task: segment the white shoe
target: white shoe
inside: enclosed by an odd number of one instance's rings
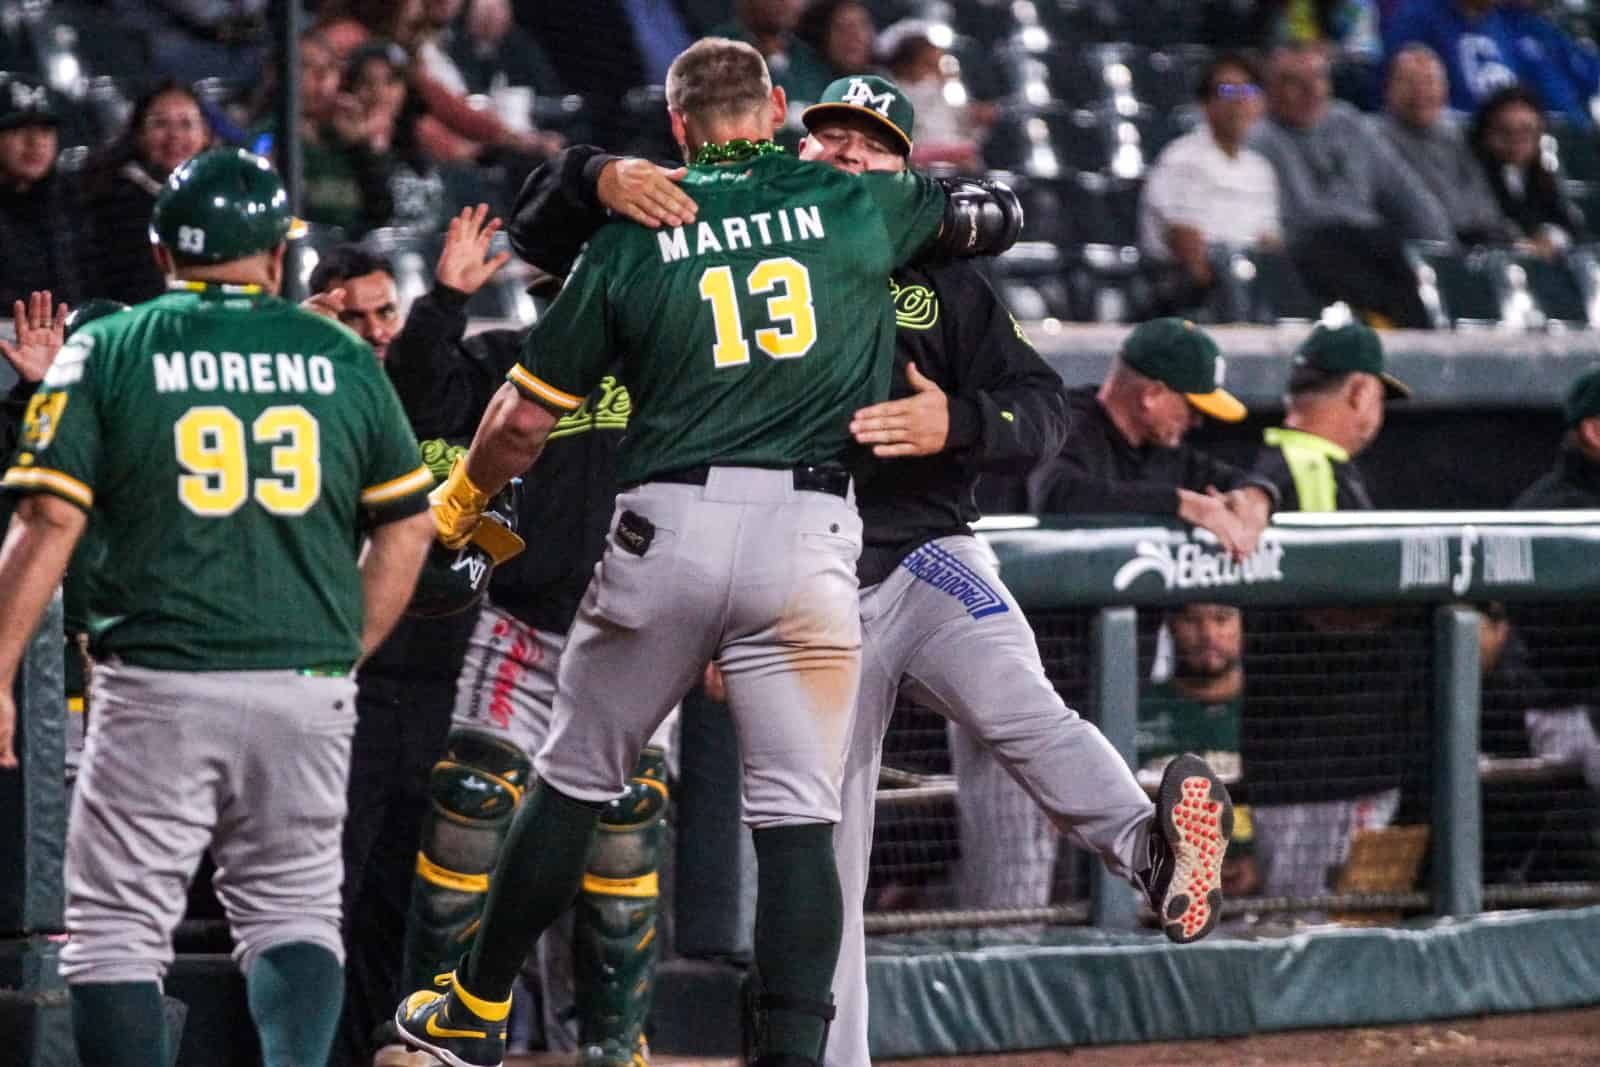
[[[402,1044],[389,1044],[378,1050],[373,1059],[373,1067],[444,1067],[443,1062],[428,1052],[419,1050],[413,1051]]]

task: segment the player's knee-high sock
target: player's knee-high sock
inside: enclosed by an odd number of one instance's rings
[[[755,830],[753,837],[758,863],[758,891],[753,949],[764,995],[773,999],[764,1009],[758,1052],[765,1055],[787,1054],[820,1061],[826,1036],[826,1019],[815,1008],[831,1004],[831,983],[841,940],[842,902],[832,842],[832,824],[812,824]]]
[[[581,886],[601,805],[573,799],[540,782],[524,801],[512,823],[491,881],[482,924],[475,938],[462,984],[476,997],[495,1002],[507,998],[528,951],[542,931],[571,906]]]
[[[262,953],[252,965],[246,979],[247,1000],[260,1037],[265,1067],[292,1067],[326,1062],[340,1015],[343,996],[342,968],[336,955],[325,946],[304,942],[281,944]]]
[[[160,988],[156,982],[139,982],[75,984],[70,986],[73,1029],[80,1063],[84,1067],[167,1067],[170,1058]]]

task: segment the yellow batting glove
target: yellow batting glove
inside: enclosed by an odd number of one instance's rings
[[[479,526],[490,499],[489,495],[475,485],[468,477],[464,458],[457,457],[445,481],[432,490],[429,497],[438,540],[448,548],[459,549],[469,541]]]

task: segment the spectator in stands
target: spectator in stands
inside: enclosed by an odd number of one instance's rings
[[[1505,757],[1526,757],[1532,754],[1527,717],[1529,710],[1548,706],[1548,696],[1543,682],[1530,668],[1526,646],[1514,629],[1505,603],[1489,602],[1477,605],[1480,618],[1479,641],[1482,713],[1480,723],[1480,750],[1486,754]]]
[[[209,145],[212,131],[191,88],[168,78],[143,93],[134,104],[126,129],[111,145],[92,156],[84,170],[83,193],[90,215],[93,240],[90,257],[96,295],[131,304],[154,298],[165,290],[165,279],[152,254],[148,228],[155,197],[171,171]]]
[[[1172,668],[1167,680],[1150,683],[1141,695],[1138,713],[1137,762],[1143,771],[1158,775],[1172,758],[1185,752],[1200,753],[1222,777],[1231,781],[1239,777],[1239,727],[1244,678],[1242,667],[1243,615],[1239,608],[1221,603],[1192,603],[1166,610],[1165,631],[1170,635]],[[1254,893],[1260,882],[1255,866],[1250,816],[1246,805],[1238,804],[1235,811],[1235,830],[1224,864],[1224,893],[1230,898]]]
[[[1353,459],[1375,439],[1383,424],[1385,402],[1410,396],[1410,388],[1385,370],[1382,345],[1376,331],[1350,319],[1348,308],[1331,309],[1297,349],[1287,388],[1286,413],[1282,427],[1268,428],[1253,470],[1278,488],[1284,510],[1301,511],[1366,510],[1375,506]]]
[[[1059,456],[1035,468],[1027,478],[1027,510],[1034,513],[1082,514],[1095,513],[1150,514],[1174,517],[1211,531],[1229,553],[1241,559],[1253,552],[1278,498],[1270,483],[1185,445],[1184,438],[1207,415],[1230,423],[1246,417],[1245,406],[1222,388],[1222,363],[1215,340],[1191,322],[1166,317],[1141,324],[1128,335],[1102,384],[1067,390],[1072,427]]]
[[[303,165],[303,215],[306,221],[339,228],[352,237],[387,222],[395,206],[389,193],[384,154],[389,148],[385,129],[386,115],[380,111],[368,115],[354,96],[341,90],[341,62],[331,46],[313,29],[300,37],[300,100]],[[257,152],[273,152],[277,119],[270,114],[254,128]]]
[[[270,0],[164,0],[155,4],[146,0],[112,0],[85,6],[94,9],[111,8],[118,22],[113,31],[138,41],[138,47],[148,55],[153,72],[186,84],[220,75],[237,84],[248,85],[258,74],[272,32],[268,19]]]
[[[383,176],[390,212],[385,224],[421,231],[435,230],[443,224],[447,213],[443,180],[428,154],[422,149],[418,127],[423,116],[421,106],[413,99],[406,75],[411,60],[404,50],[388,42],[372,41],[357,48],[348,59],[341,82],[342,95],[355,103],[350,113],[359,117],[359,129]]]
[[[796,105],[815,103],[834,76],[828,62],[811,46],[795,35],[800,13],[800,0],[735,0],[733,7],[734,19],[714,29],[710,35],[744,41],[756,47],[766,59],[774,86],[784,88],[792,112]]]
[[[545,51],[516,24],[509,0],[469,0],[464,15],[441,41],[462,81],[465,92],[494,95],[502,86],[525,87],[538,96],[561,96],[564,89]]]
[[[493,154],[542,159],[565,143],[557,134],[513,127],[504,122],[491,110],[476,109],[468,103],[464,92],[455,90],[413,62],[407,77],[425,113],[417,121],[418,142],[435,162],[481,162]],[[374,39],[393,40],[413,56],[428,38],[428,22],[421,0],[334,0],[322,6],[316,28],[341,59],[348,58],[358,47]]]
[[[1490,95],[1473,118],[1469,140],[1501,211],[1517,228],[1529,251],[1548,258],[1566,249],[1583,224],[1582,216],[1561,190],[1559,175],[1548,163],[1540,146],[1547,127],[1537,99],[1526,89],[1515,84]]]
[[[60,116],[46,87],[17,75],[0,79],[0,250],[0,309],[11,309],[15,300],[26,300],[33,290],[49,290],[58,301],[74,306],[87,296],[85,258],[88,253],[86,225],[76,186],[58,170]]]
[[[1250,144],[1268,158],[1277,173],[1281,214],[1291,256],[1311,292],[1325,302],[1343,301],[1392,325],[1425,328],[1429,322],[1401,242],[1410,238],[1453,242],[1454,235],[1444,211],[1422,183],[1384,141],[1374,136],[1354,108],[1332,100],[1328,56],[1321,46],[1281,46],[1272,53],[1267,88],[1269,118],[1254,129]]]
[[[1260,80],[1253,62],[1240,54],[1223,53],[1206,65],[1194,90],[1206,121],[1201,127],[1174,140],[1155,160],[1143,189],[1139,214],[1141,251],[1157,266],[1158,283],[1172,308],[1200,305],[1214,282],[1211,254],[1212,247],[1274,247],[1282,243],[1276,175],[1265,157],[1247,146],[1247,137],[1263,112]]]
[[[959,77],[957,63],[934,39],[931,26],[922,20],[904,20],[885,29],[877,46],[890,77],[915,107],[918,135],[910,158],[913,166],[921,167],[941,163],[969,172],[981,172],[984,167],[979,144],[994,119],[994,107],[971,102]]]
[[[812,0],[801,15],[795,31],[796,38],[810,46],[828,65],[834,78],[873,73],[876,30],[870,8],[859,0]]]
[[[1457,239],[1463,244],[1510,244],[1521,232],[1503,214],[1483,170],[1457,126],[1443,114],[1446,96],[1445,69],[1437,55],[1425,45],[1414,43],[1404,47],[1392,58],[1386,94],[1386,113],[1371,119],[1372,127],[1417,174],[1448,217]]]
[[[1408,43],[1428,45],[1447,66],[1451,107],[1463,113],[1475,112],[1493,93],[1519,82],[1529,84],[1550,111],[1562,113],[1572,121],[1590,125],[1590,102],[1600,88],[1600,60],[1591,49],[1577,44],[1536,11],[1531,3],[1490,0],[1407,0],[1390,20],[1385,33],[1386,54],[1392,58]]]
[[[1312,896],[1329,890],[1331,873],[1344,863],[1354,831],[1388,826],[1399,814],[1405,755],[1411,748],[1414,713],[1425,706],[1411,687],[1409,628],[1391,626],[1389,613],[1336,610],[1253,612],[1249,645],[1261,660],[1245,665],[1250,678],[1241,730],[1243,769],[1250,782],[1258,862],[1266,895]],[[1253,472],[1275,484],[1287,511],[1367,510],[1374,504],[1352,460],[1374,440],[1382,426],[1386,399],[1410,396],[1410,389],[1385,370],[1379,334],[1352,318],[1347,308],[1334,308],[1297,349],[1288,385],[1284,426],[1268,429]],[[1286,655],[1319,664],[1315,672],[1283,661]]]

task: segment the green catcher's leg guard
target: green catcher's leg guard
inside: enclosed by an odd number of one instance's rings
[[[575,910],[573,946],[580,1067],[643,1067],[648,1062],[644,1031],[651,1007],[659,947],[657,942],[658,880],[668,796],[664,754],[657,748],[645,749],[625,795],[602,810],[591,860]]]
[[[404,957],[404,989],[409,992],[430,987],[436,975],[453,970],[478,928],[485,904],[489,880],[514,813],[532,777],[531,762],[517,745],[489,733],[457,728],[450,734],[444,755],[434,767],[430,779],[431,805],[424,819],[407,923]]]

